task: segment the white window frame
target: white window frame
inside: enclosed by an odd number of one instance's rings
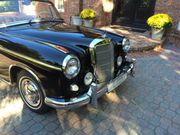
[[[59,0],[55,0],[55,6],[59,12],[64,12],[64,0],[62,0],[63,2],[63,8],[60,9],[58,8]]]

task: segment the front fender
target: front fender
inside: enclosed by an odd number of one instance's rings
[[[10,84],[12,84],[16,83],[17,77],[17,73],[22,70],[24,70],[30,73],[36,80],[41,88],[42,91],[45,97],[46,97],[46,93],[43,86],[42,87],[42,83],[35,70],[34,70],[30,67],[24,64],[19,63],[17,64],[13,64],[9,66],[9,72]]]
[[[19,61],[31,64],[35,66],[37,66],[45,70],[53,70],[62,71],[62,63],[64,59],[68,54],[65,53],[67,52],[62,51],[54,46],[40,42],[28,40],[23,38],[16,37],[8,35],[4,36],[0,35],[0,50],[5,53],[19,60]]]

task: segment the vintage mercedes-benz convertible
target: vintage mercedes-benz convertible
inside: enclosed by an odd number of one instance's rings
[[[134,68],[135,60],[126,56],[130,48],[130,42],[126,37],[122,36],[98,29],[78,26],[71,26],[64,23],[54,5],[49,0],[29,0],[16,2],[7,0],[0,1],[2,6],[5,2],[7,7],[0,9],[0,79],[5,81],[10,84],[16,84],[22,99],[28,108],[38,113],[46,112],[49,108],[66,109],[70,109],[82,106],[91,103],[96,106],[97,102],[97,99],[104,94],[113,90],[126,80],[128,76],[134,74]]]

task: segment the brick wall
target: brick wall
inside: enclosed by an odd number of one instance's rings
[[[110,25],[112,20],[112,12],[105,12],[103,9],[103,0],[84,0],[83,4],[83,8],[91,8],[95,10],[97,14],[97,16],[95,22],[96,26],[99,26]]]
[[[171,31],[169,31],[169,33],[168,37],[172,36],[173,34],[173,37],[179,37],[179,32],[176,31],[178,23],[180,20],[180,0],[156,0],[155,11],[155,13],[165,13],[169,14],[172,17],[173,21],[173,27]],[[83,0],[83,8],[90,8],[94,9],[97,13],[97,17],[95,22],[96,26],[99,26],[110,25],[112,20],[112,10],[111,10],[107,12],[104,11],[104,5],[108,5],[107,8],[111,8],[111,4],[113,3],[113,0]],[[79,4],[80,0],[64,0],[64,7],[65,11],[61,13],[61,16],[64,18],[65,22],[70,23],[70,16],[79,14],[80,10]],[[53,0],[52,0],[50,1],[55,1]],[[108,3],[105,2],[110,2]],[[177,36],[174,36],[175,35]]]
[[[62,18],[66,21],[64,22],[70,23],[70,16],[77,15],[79,14],[79,0],[64,0],[64,12],[61,13]]]
[[[103,11],[103,0],[83,0],[83,9],[86,8],[90,8],[94,9],[97,13],[97,17],[95,21],[96,26],[100,26],[107,25],[111,24],[112,17],[112,13],[111,12],[109,13]],[[77,15],[80,13],[80,8],[79,6],[80,0],[64,0],[64,12],[61,12],[61,15],[63,19],[64,19],[66,23],[70,23],[70,16]],[[50,0],[53,2],[56,0]]]
[[[66,23],[70,23],[70,18],[71,16],[79,14],[79,0],[64,0],[64,12],[62,12],[60,13],[62,18],[64,19]],[[55,0],[49,0],[52,1],[54,4],[55,2]]]
[[[176,29],[179,21],[180,21],[180,0],[156,0],[155,14],[156,13],[166,13],[170,15],[172,17],[173,21],[173,28]]]
[[[156,2],[155,13],[166,13],[170,15],[172,17],[173,21],[173,25],[172,29],[167,32],[167,38],[168,36],[167,41],[170,42],[171,42],[179,46],[180,46],[180,32],[178,31],[177,30],[178,23],[180,20],[180,0],[157,0]]]
[[[174,23],[173,27],[174,29],[177,28],[178,21],[180,20],[180,0],[156,0],[155,13],[168,13],[173,19]],[[107,4],[104,2],[108,1],[113,3],[113,0],[83,0],[83,8],[91,8],[95,10],[97,12],[96,25],[107,25],[111,24],[112,18],[112,12],[105,12],[103,9],[103,4]],[[64,0],[64,7],[65,11],[61,13],[62,17],[64,18],[67,23],[69,23],[70,17],[70,16],[75,15],[76,15],[80,12],[79,9],[79,1],[81,0]],[[55,1],[53,0],[52,0],[50,1]]]
[[[173,31],[175,32],[171,32],[170,36],[168,36],[166,41],[170,43],[172,43],[179,47],[180,47],[180,31]]]

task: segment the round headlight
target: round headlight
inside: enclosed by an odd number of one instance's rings
[[[123,49],[126,53],[127,52],[130,50],[130,43],[129,39],[125,38],[124,38],[122,42]]]
[[[86,74],[84,78],[84,84],[87,86],[91,84],[93,80],[93,74],[90,72],[86,73]]]
[[[122,63],[122,57],[120,56],[118,56],[117,60],[117,64],[119,67]]]
[[[70,79],[73,78],[78,75],[78,74],[80,70],[80,62],[78,58],[75,56],[69,55],[67,56],[66,56],[63,62],[63,68],[65,76]]]

